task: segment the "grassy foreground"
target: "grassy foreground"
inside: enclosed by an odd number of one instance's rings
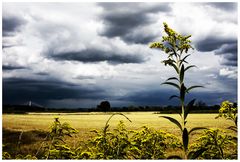
[[[94,129],[99,130],[103,128],[107,120],[111,115],[113,113],[97,113],[75,113],[69,114],[59,113],[55,114],[51,113],[35,113],[22,115],[16,114],[5,114],[2,116],[3,134],[3,145],[5,145],[3,149],[13,154],[21,146],[21,152],[24,154],[32,153],[36,153],[43,140],[46,136],[46,132],[50,129],[50,125],[52,124],[54,117],[58,116],[61,122],[68,122],[71,126],[80,132],[72,138],[67,140],[72,146],[78,145],[79,141],[84,141],[89,138],[93,135],[90,131]],[[153,112],[127,112],[123,114],[125,114],[132,122],[127,121],[123,116],[114,116],[110,123],[109,122],[111,130],[116,127],[120,120],[123,120],[128,129],[139,129],[143,126],[151,127],[156,129],[160,129],[180,137],[180,131],[172,123],[165,119],[158,117],[163,114],[157,114]],[[187,124],[189,128],[203,126],[209,128],[217,128],[226,130],[227,127],[231,126],[231,121],[228,121],[222,118],[216,119],[217,114],[189,114],[189,119]],[[197,131],[191,139],[193,140],[197,138],[201,131]],[[176,118],[180,118],[180,116],[176,114],[168,114],[168,116]],[[233,133],[231,130],[229,133]],[[19,139],[21,135],[21,141]]]

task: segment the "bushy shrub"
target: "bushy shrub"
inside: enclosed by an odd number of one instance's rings
[[[168,149],[177,148],[181,147],[181,144],[177,137],[173,135],[160,130],[155,130],[155,129],[144,126],[141,130],[137,131],[133,131],[133,134],[131,138],[131,143],[130,156],[134,158],[135,159],[165,159],[166,157],[166,153]]]
[[[203,134],[197,139],[196,143],[195,143],[191,145],[191,149],[195,151],[196,152],[199,150],[204,150],[199,156],[199,158],[206,159],[233,159],[237,158],[237,154],[231,154],[233,153],[231,152],[236,152],[237,153],[237,149],[234,137],[230,135],[227,135],[224,131],[217,129],[207,129],[209,130],[205,130]]]

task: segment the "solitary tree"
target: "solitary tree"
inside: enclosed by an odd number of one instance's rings
[[[100,111],[106,112],[111,110],[111,106],[109,102],[107,101],[103,101],[99,104],[101,105],[97,105],[97,109]]]

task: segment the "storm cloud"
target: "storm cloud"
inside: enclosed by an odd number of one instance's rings
[[[107,61],[110,63],[116,64],[121,63],[141,63],[145,61],[143,57],[141,55],[133,54],[127,54],[129,53],[124,54],[117,51],[111,50],[113,51],[105,51],[98,49],[87,49],[85,50],[79,51],[67,52],[59,53],[51,55],[54,59],[59,60],[68,60],[86,62],[94,62]]]
[[[99,3],[99,4],[104,10],[101,16],[102,20],[103,18],[104,27],[103,31],[99,34],[110,38],[115,37],[119,37],[125,41],[131,43],[141,43],[143,44],[148,43],[153,40],[157,36],[153,34],[146,33],[146,31],[142,30],[144,27],[148,26],[153,23],[156,19],[151,18],[151,14],[162,12],[170,12],[171,8],[169,4],[167,3],[160,3],[162,4],[157,3],[153,4],[139,3]]]
[[[197,42],[196,45],[197,50],[198,50],[202,52],[213,51],[218,49],[225,44],[229,44],[236,43],[236,39],[220,38],[213,36],[209,36],[211,37],[208,37],[202,40]]]
[[[237,66],[237,55],[238,49],[237,42],[235,43],[229,44],[225,44],[221,46],[222,47],[214,51],[215,53],[215,54],[219,55],[223,55],[224,59],[224,60],[223,64],[229,66]]]
[[[152,91],[147,90],[138,92],[135,92],[124,97],[119,99],[120,100],[133,102],[136,105],[144,105],[147,103],[152,106],[161,105],[175,105],[175,106],[179,105],[180,100],[174,99],[169,100],[169,97],[173,95],[179,93],[176,91],[168,90],[159,88],[159,90],[150,90]],[[234,94],[230,93],[218,92],[199,91],[194,91],[196,92],[191,92],[191,95],[187,95],[186,98],[186,102],[188,102],[192,100],[192,99],[196,99],[196,101],[202,101],[206,103],[208,105],[213,105],[217,103],[220,103],[226,100],[236,101],[237,99],[236,97],[237,91],[234,92]]]
[[[23,103],[31,100],[42,104],[47,104],[47,101],[51,100],[74,99],[89,99],[87,98],[94,99],[102,98],[106,95],[103,89],[97,88],[89,88],[74,84],[56,80],[38,80],[34,79],[18,78],[9,78],[7,79],[3,79],[3,101],[5,104],[12,103]]]
[[[223,10],[228,11],[236,10],[237,8],[237,3],[221,2],[216,3],[212,2],[213,3],[208,3],[206,4],[216,8]]]
[[[26,69],[26,67],[20,66],[15,66],[7,65],[3,65],[2,68],[3,72],[5,70],[13,70]]]
[[[232,38],[223,38],[211,37],[207,37],[207,38],[198,42],[197,41],[196,47],[198,51],[204,52],[215,51],[213,52],[217,55],[221,55],[224,59],[222,63],[225,65],[230,66],[237,66],[237,40]]]
[[[3,36],[11,36],[15,34],[20,28],[22,26],[25,24],[26,24],[26,20],[25,20],[22,18],[14,16],[10,16],[12,17],[3,17],[2,22],[3,26],[2,24],[2,28]]]

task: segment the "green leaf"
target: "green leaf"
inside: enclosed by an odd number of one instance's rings
[[[184,69],[184,65],[181,66],[180,75],[180,81],[182,84],[184,77],[184,71],[185,73]]]
[[[186,119],[190,111],[190,108],[192,108],[194,103],[196,99],[194,99],[190,101],[186,107],[184,115],[184,121]]]
[[[196,67],[195,65],[190,65],[189,67],[188,65],[185,69],[185,71],[186,71],[191,68]]]
[[[168,156],[167,159],[181,159],[183,158],[177,155],[170,155],[172,156]]]
[[[175,95],[173,95],[169,97],[169,101],[170,100],[174,98],[178,98],[179,100],[179,96]]]
[[[184,60],[189,56],[191,55],[189,54],[187,55],[181,60],[180,61],[180,65],[184,62],[189,63]]]
[[[160,116],[160,117],[168,119],[168,120],[177,125],[180,129],[182,132],[182,127],[180,123],[175,119],[171,117],[165,116]]]
[[[186,128],[185,127],[182,133],[182,138],[184,150],[186,152],[188,148],[189,138],[188,132]]]
[[[175,83],[169,82],[165,82],[161,84],[166,84],[171,85],[175,87],[180,90],[180,87]]]
[[[180,98],[183,102],[185,98],[186,86],[185,88],[184,83],[181,84],[180,93]]]
[[[192,86],[188,88],[187,88],[186,92],[189,93],[189,91],[195,88],[203,88],[203,86],[201,86],[195,85],[197,86]]]
[[[193,151],[189,152],[188,157],[188,159],[197,159],[201,154],[207,150],[206,148],[200,148],[199,150],[195,151]]]
[[[179,81],[178,78],[174,77],[171,77],[166,80],[167,81],[171,80],[175,80]]]
[[[208,129],[205,127],[196,127],[192,128],[189,132],[189,136],[190,134],[191,133],[197,130]]]

